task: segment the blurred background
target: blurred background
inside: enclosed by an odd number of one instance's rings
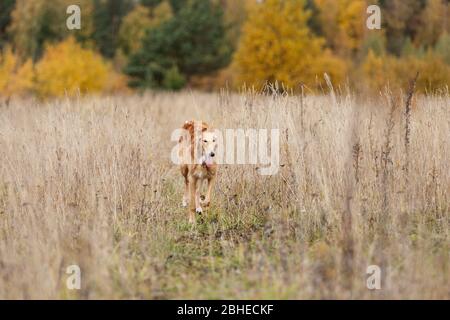
[[[179,90],[185,88],[212,91],[221,89],[238,90],[244,87],[263,88],[266,83],[278,83],[281,88],[294,91],[307,90],[314,92],[325,90],[324,73],[328,74],[335,88],[349,88],[355,91],[376,93],[387,85],[392,89],[404,89],[417,72],[421,72],[417,89],[424,93],[447,89],[450,82],[450,13],[449,0],[188,0],[0,0],[0,96],[8,98],[15,96],[36,96],[44,98],[91,93],[123,93],[146,89]],[[370,30],[366,27],[367,7],[376,3],[381,9],[382,26],[380,30]],[[67,30],[67,6],[76,4],[81,8],[81,30]]]

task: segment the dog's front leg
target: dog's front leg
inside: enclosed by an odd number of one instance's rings
[[[191,176],[190,178],[189,176],[189,192],[190,196],[189,207],[189,222],[191,223],[195,223],[195,215],[197,207],[196,195],[198,180],[197,178]]]
[[[203,181],[200,178],[198,181],[197,179],[195,190],[195,205],[196,209],[195,212],[199,214],[201,214],[203,210],[202,211],[201,204],[200,193]]]
[[[184,179],[185,187],[182,201],[182,205],[183,207],[187,207],[188,205],[190,193],[189,186],[189,169],[188,165],[182,165],[181,168],[181,172]]]
[[[183,207],[187,207],[189,202],[190,189],[189,185],[189,181],[188,177],[185,177],[185,189],[182,201],[182,205]]]
[[[214,186],[215,181],[215,177],[213,177],[208,179],[208,186],[206,196],[204,202],[203,200],[203,205],[207,207],[210,205],[211,198],[211,194]]]

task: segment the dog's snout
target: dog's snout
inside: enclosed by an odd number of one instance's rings
[[[215,155],[214,151],[213,153],[212,151],[210,154],[211,157],[214,157]]]

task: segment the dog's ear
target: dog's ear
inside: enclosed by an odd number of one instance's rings
[[[186,121],[183,126],[182,128],[186,130],[192,131],[191,130],[193,129],[194,125],[194,121]]]

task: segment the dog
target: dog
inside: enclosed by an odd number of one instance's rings
[[[181,161],[181,173],[184,178],[185,188],[182,203],[183,208],[189,206],[189,223],[196,223],[195,215],[203,212],[202,206],[209,207],[211,200],[211,194],[216,180],[217,172],[216,156],[218,144],[215,132],[204,121],[186,121],[182,127],[183,133],[179,140],[179,154]],[[200,193],[204,180],[208,183],[206,195],[203,200]]]

